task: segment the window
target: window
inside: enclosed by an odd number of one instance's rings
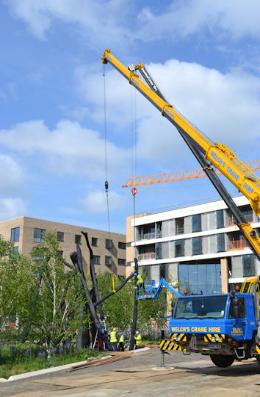
[[[239,298],[236,296],[231,300],[229,314],[229,318],[244,318],[245,316],[245,305],[244,298]]]
[[[118,258],[118,265],[123,266],[127,265],[126,264],[126,260],[124,259]]]
[[[121,249],[125,250],[126,248],[126,243],[124,242],[118,242],[118,248]]]
[[[194,295],[203,294],[205,295],[210,294],[216,294],[221,293],[221,283],[220,264],[214,263],[209,264],[207,260],[206,263],[190,264],[192,263],[186,264],[180,263],[178,266],[178,280],[180,287],[180,292],[185,292],[183,291],[188,290],[190,294],[196,294]]]
[[[200,237],[195,237],[193,238],[192,239],[192,255],[197,255],[202,254],[202,238]]]
[[[227,298],[225,295],[223,296],[206,297],[202,295],[201,297],[190,297],[182,298],[178,299],[176,306],[175,313],[175,318],[180,319],[207,318],[211,319],[224,318]]]
[[[64,232],[58,231],[57,232],[57,241],[62,242],[64,242]]]
[[[180,241],[175,241],[175,257],[179,257],[184,256],[184,240],[178,240]]]
[[[46,230],[45,229],[35,228],[34,229],[33,233],[34,241],[34,242],[39,243],[43,242],[45,237]]]
[[[81,235],[75,235],[75,244],[81,244]]]
[[[110,256],[105,256],[105,265],[108,266],[112,266],[112,257]]]
[[[140,273],[144,275],[144,278],[146,281],[150,281],[151,279],[151,265],[147,265],[149,266],[145,266],[141,267]]]
[[[35,261],[40,261],[44,259],[44,257],[42,256],[34,256],[31,258]]]
[[[93,263],[96,265],[100,265],[100,256],[98,255],[93,255]]]
[[[14,255],[18,255],[19,253],[19,247],[18,246],[14,246],[12,250],[12,251]]]
[[[95,247],[97,247],[98,243],[98,238],[94,237],[92,237],[91,245]]]
[[[225,251],[225,235],[222,233],[217,235],[217,252],[221,252]]]
[[[167,276],[167,264],[166,264],[163,263],[159,265],[159,269],[160,279],[162,278],[166,278]]]
[[[254,255],[250,255],[250,254],[248,255],[244,255],[243,258],[243,277],[246,277],[255,275],[255,270]]]
[[[248,205],[240,207],[240,209],[245,218],[248,223],[253,222],[253,212],[251,207],[249,206],[251,205]]]
[[[156,243],[155,246],[155,258],[158,259],[162,259],[162,244],[164,243]],[[166,254],[165,250],[166,251],[165,249],[164,249],[164,254]],[[167,245],[170,243],[166,242]],[[169,256],[168,254],[167,257]]]
[[[175,221],[175,234],[183,234],[184,232],[184,218],[176,218]]]
[[[106,247],[106,249],[112,249],[113,247],[113,241],[110,239],[106,239],[105,245]]]
[[[216,227],[217,229],[222,228],[224,228],[224,211],[222,210],[217,210],[216,213]]]
[[[201,230],[201,214],[196,214],[192,216],[192,232],[200,232]]]
[[[155,225],[154,223],[152,224],[145,225],[138,227],[137,228],[137,238],[138,240],[147,239],[151,239],[155,238]]]
[[[15,227],[17,228],[12,228],[11,231],[11,238],[10,238],[12,242],[19,242],[20,234],[20,227]]]

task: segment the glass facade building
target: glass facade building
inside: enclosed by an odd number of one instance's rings
[[[133,264],[134,252],[137,252],[140,267],[149,278],[158,282],[162,276],[179,285],[180,289],[189,289],[193,294],[227,292],[233,283],[241,283],[245,277],[260,274],[260,263],[254,255],[235,223],[228,208],[222,200],[163,212],[140,215],[136,216],[134,222],[130,218],[127,222],[127,249],[126,254],[129,262]],[[248,201],[245,197],[238,197],[233,199],[247,220],[256,230],[260,230],[260,218],[253,213]]]

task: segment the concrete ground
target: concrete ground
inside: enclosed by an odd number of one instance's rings
[[[143,396],[184,397],[188,396],[195,397],[221,397],[234,395],[238,397],[255,397],[260,396],[260,367],[255,360],[249,360],[242,363],[236,363],[226,369],[221,369],[214,366],[209,358],[198,355],[185,356],[178,352],[171,353],[166,356],[166,369],[161,369],[161,354],[158,347],[147,351],[133,354],[128,358],[112,363],[69,371],[68,370],[17,381],[0,384],[0,397],[10,396],[23,397],[57,397],[61,396],[68,397],[106,397]]]

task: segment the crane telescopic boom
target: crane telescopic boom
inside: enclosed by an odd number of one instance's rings
[[[143,95],[175,126],[182,137],[204,169],[207,175],[226,203],[235,217],[238,226],[254,252],[260,259],[260,239],[255,231],[250,224],[246,222],[243,216],[235,205],[231,197],[217,176],[215,171],[209,168],[213,165],[223,175],[248,199],[252,208],[257,215],[260,215],[260,180],[246,164],[239,160],[231,150],[226,145],[219,143],[214,143],[193,125],[165,99],[149,74],[143,64],[126,67],[114,56],[110,50],[105,50],[102,57],[103,64],[109,63],[114,67]],[[144,83],[138,74],[138,71],[145,81]]]

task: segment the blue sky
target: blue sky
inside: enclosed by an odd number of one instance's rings
[[[0,61],[0,168],[0,220],[25,215],[104,229],[108,229],[104,189],[105,172],[104,155],[103,67],[100,60],[104,49],[109,47],[124,64],[145,63],[164,94],[176,107],[213,140],[228,144],[243,161],[259,159],[260,123],[260,56],[259,49],[260,27],[260,3],[256,0],[217,1],[207,0],[140,1],[112,0],[108,1],[84,0],[1,0],[0,5],[1,46]],[[174,128],[111,67],[106,66],[108,160],[108,178],[110,186],[111,231],[125,231],[125,217],[132,213],[133,205],[130,191],[120,187],[133,174],[133,132],[135,124],[136,140],[136,175],[192,169],[198,166]],[[136,212],[145,212],[208,201],[219,196],[205,179],[139,188],[136,200]],[[235,188],[229,186],[231,193],[236,194]]]

